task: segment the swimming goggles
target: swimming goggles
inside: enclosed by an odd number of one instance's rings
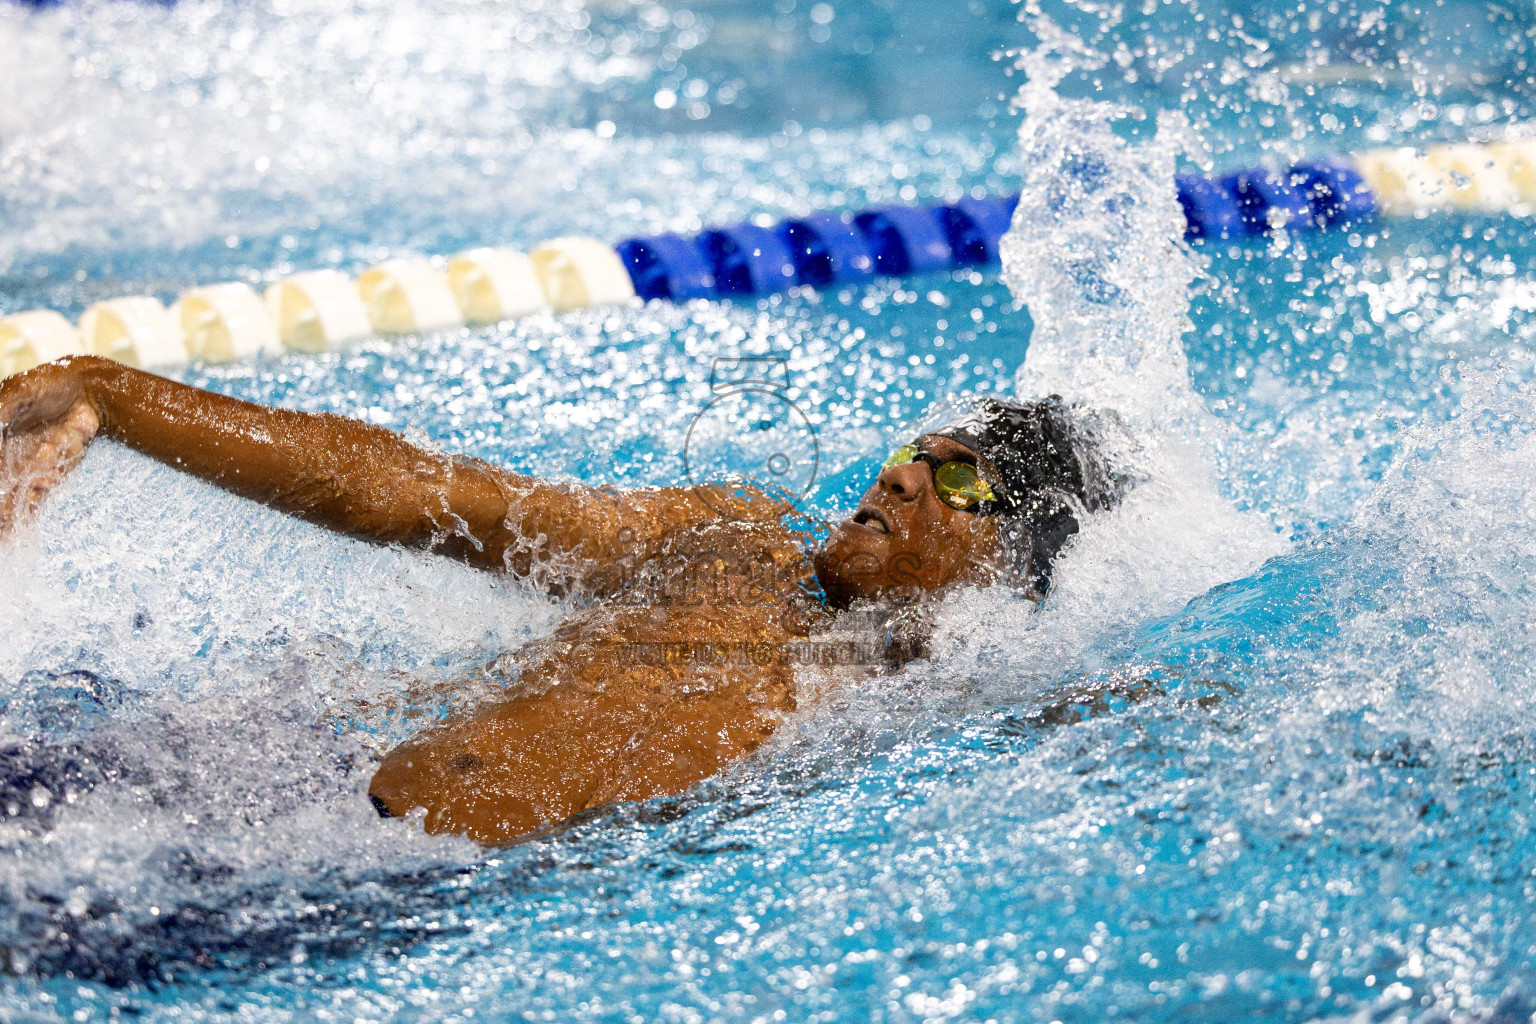
[[[987,481],[981,477],[975,465],[957,461],[942,461],[931,453],[923,451],[914,443],[900,446],[883,464],[882,469],[908,464],[921,460],[929,463],[933,470],[934,485],[939,498],[955,509],[966,511],[979,511],[982,502],[996,502],[997,498]]]

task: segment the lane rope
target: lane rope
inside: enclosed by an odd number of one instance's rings
[[[814,213],[769,224],[746,222],[711,228],[691,237],[668,233],[628,238],[613,246],[591,237],[556,238],[525,253],[510,248],[479,248],[445,259],[398,258],[386,261],[353,278],[338,270],[302,271],[276,281],[259,294],[249,284],[234,282],[194,287],[167,309],[154,296],[128,296],[93,304],[74,325],[54,310],[31,310],[0,318],[0,378],[69,354],[98,354],[146,369],[240,361],[287,351],[326,352],[371,336],[419,334],[513,319],[546,308],[558,311],[654,300],[679,302],[768,295],[799,286],[822,288],[865,282],[879,276],[902,276],[994,265],[1019,197],[970,195],[955,201],[924,206],[889,206],[853,213]],[[1286,232],[1353,228],[1379,216],[1419,216],[1436,211],[1525,213],[1536,207],[1536,139],[1370,150],[1351,157],[1303,161],[1284,168],[1251,168],[1214,175],[1179,173],[1176,182],[1188,239],[1213,241],[1250,239]]]

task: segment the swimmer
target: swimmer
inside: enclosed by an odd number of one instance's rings
[[[519,579],[571,600],[577,609],[547,638],[493,660],[482,672],[511,694],[427,729],[383,757],[368,792],[386,817],[422,812],[427,832],[460,834],[487,844],[503,843],[601,805],[681,793],[756,748],[804,700],[802,667],[836,677],[897,666],[920,648],[923,599],[961,586],[1013,585],[1038,601],[1049,582],[1052,563],[1084,514],[1112,504],[1116,485],[1069,408],[1056,397],[1021,403],[976,397],[958,419],[895,448],[854,512],[817,548],[789,500],[749,484],[616,490],[521,476],[486,462],[420,447],[383,428],[337,416],[271,408],[196,389],[101,358],[82,356],[47,364],[0,382],[0,537],[31,512],[80,460],[93,436],[105,436],[231,492],[351,537],[423,549]],[[849,640],[849,609],[878,610],[885,627]]]

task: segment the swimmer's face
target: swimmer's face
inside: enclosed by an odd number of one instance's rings
[[[833,604],[844,605],[857,599],[907,595],[934,590],[956,582],[989,583],[1007,563],[996,517],[958,509],[942,500],[935,488],[933,467],[927,459],[918,459],[908,463],[884,467],[855,512],[838,526],[816,560],[817,576]],[[919,447],[942,462],[956,461],[978,464],[978,456],[972,449],[952,439],[928,435],[919,439]]]

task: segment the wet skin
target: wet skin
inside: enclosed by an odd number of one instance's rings
[[[924,460],[883,469],[853,515],[836,527],[821,551],[809,552],[786,520],[793,512],[760,491],[715,489],[706,502],[694,487],[614,491],[538,480],[477,460],[417,448],[390,431],[343,417],[271,408],[199,390],[96,357],[73,357],[0,381],[0,537],[17,527],[80,459],[93,436],[102,435],[230,491],[349,536],[428,550],[574,598],[579,607],[551,636],[497,661],[516,670],[511,695],[428,730],[384,756],[369,791],[382,810],[397,816],[423,807],[428,832],[462,834],[484,843],[503,842],[601,804],[680,793],[759,746],[809,694],[791,653],[837,628],[835,609],[991,581],[1004,563],[995,520],[948,506],[934,490],[932,467]],[[975,452],[947,438],[925,437],[919,443],[941,460],[976,461]],[[810,596],[817,582],[828,599],[827,607]],[[845,664],[834,675],[871,669]]]

